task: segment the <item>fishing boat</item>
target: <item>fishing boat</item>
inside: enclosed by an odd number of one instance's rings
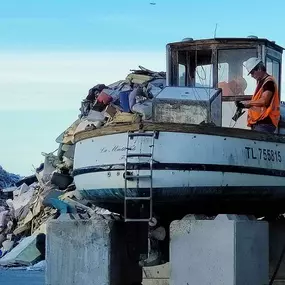
[[[151,119],[119,124],[111,124],[97,129],[81,131],[75,135],[74,176],[76,187],[83,197],[103,207],[123,214],[126,221],[149,221],[154,215],[174,218],[189,213],[245,213],[262,214],[284,212],[285,192],[285,125],[281,118],[279,129],[273,134],[254,131],[247,127],[247,111],[240,112],[236,107],[236,102],[250,100],[257,83],[248,73],[244,66],[245,62],[252,57],[259,57],[266,64],[267,72],[276,78],[280,96],[281,84],[281,69],[283,48],[272,41],[255,37],[245,38],[221,38],[194,40],[190,38],[185,39],[180,42],[170,43],[166,45],[166,87],[152,99],[152,115]]]

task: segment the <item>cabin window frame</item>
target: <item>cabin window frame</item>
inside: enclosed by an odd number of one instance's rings
[[[168,60],[167,64],[168,70],[167,85],[172,86],[179,86],[179,62],[178,58],[179,56],[179,52],[183,51],[187,53],[195,51],[204,50],[212,51],[213,76],[213,87],[216,88],[218,83],[218,50],[241,49],[248,49],[255,48],[257,51],[257,53],[260,57],[260,47],[264,44],[258,43],[245,43],[241,44],[235,43],[212,43],[214,44],[206,43],[201,43],[203,44],[191,45],[191,44],[179,47],[179,46],[168,45],[167,50],[167,60]],[[186,72],[186,76],[185,85],[187,86],[191,86],[188,73],[189,73],[189,67],[190,65],[189,56],[187,56]]]
[[[268,52],[265,56],[265,65],[267,70],[268,59],[272,60],[272,62],[274,61],[278,63],[279,64],[278,73],[278,78],[275,77],[273,73],[274,72],[271,73],[273,74],[268,73],[273,76],[277,81],[278,89],[278,94],[280,99],[281,97],[281,71],[282,73],[281,64],[282,64],[281,60],[271,55],[269,55]],[[272,71],[273,71],[273,67],[272,65]],[[266,71],[268,72],[268,70]]]
[[[219,65],[219,52],[221,51],[240,50],[255,50],[255,55],[252,55],[257,57],[260,56],[260,44],[256,44],[255,46],[249,46],[251,47],[243,46],[237,46],[230,48],[218,48],[217,51],[217,72],[216,70],[217,78],[217,82],[215,86],[217,88],[218,88],[219,78],[219,69],[218,71]],[[226,96],[222,96],[223,101],[228,101],[237,100],[234,98],[243,98],[246,100],[247,100],[251,99],[252,95],[253,94],[245,94],[243,95]],[[247,81],[245,77],[244,79]],[[254,90],[253,91],[254,93]]]

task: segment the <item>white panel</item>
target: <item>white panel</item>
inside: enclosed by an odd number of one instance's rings
[[[212,88],[208,88],[196,87],[198,88],[190,87],[172,87],[166,86],[156,97],[156,99],[169,99],[192,100],[197,101],[195,100],[207,101],[216,95],[219,91],[219,90]]]

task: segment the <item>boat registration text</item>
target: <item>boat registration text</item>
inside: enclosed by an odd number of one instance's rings
[[[248,159],[256,159],[260,160],[282,162],[282,159],[281,152],[276,150],[260,148],[246,147],[245,146],[246,154]]]

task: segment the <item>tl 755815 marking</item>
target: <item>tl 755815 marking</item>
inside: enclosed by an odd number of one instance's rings
[[[260,148],[245,147],[248,159],[258,159],[260,160],[282,162],[281,152],[276,150]]]

